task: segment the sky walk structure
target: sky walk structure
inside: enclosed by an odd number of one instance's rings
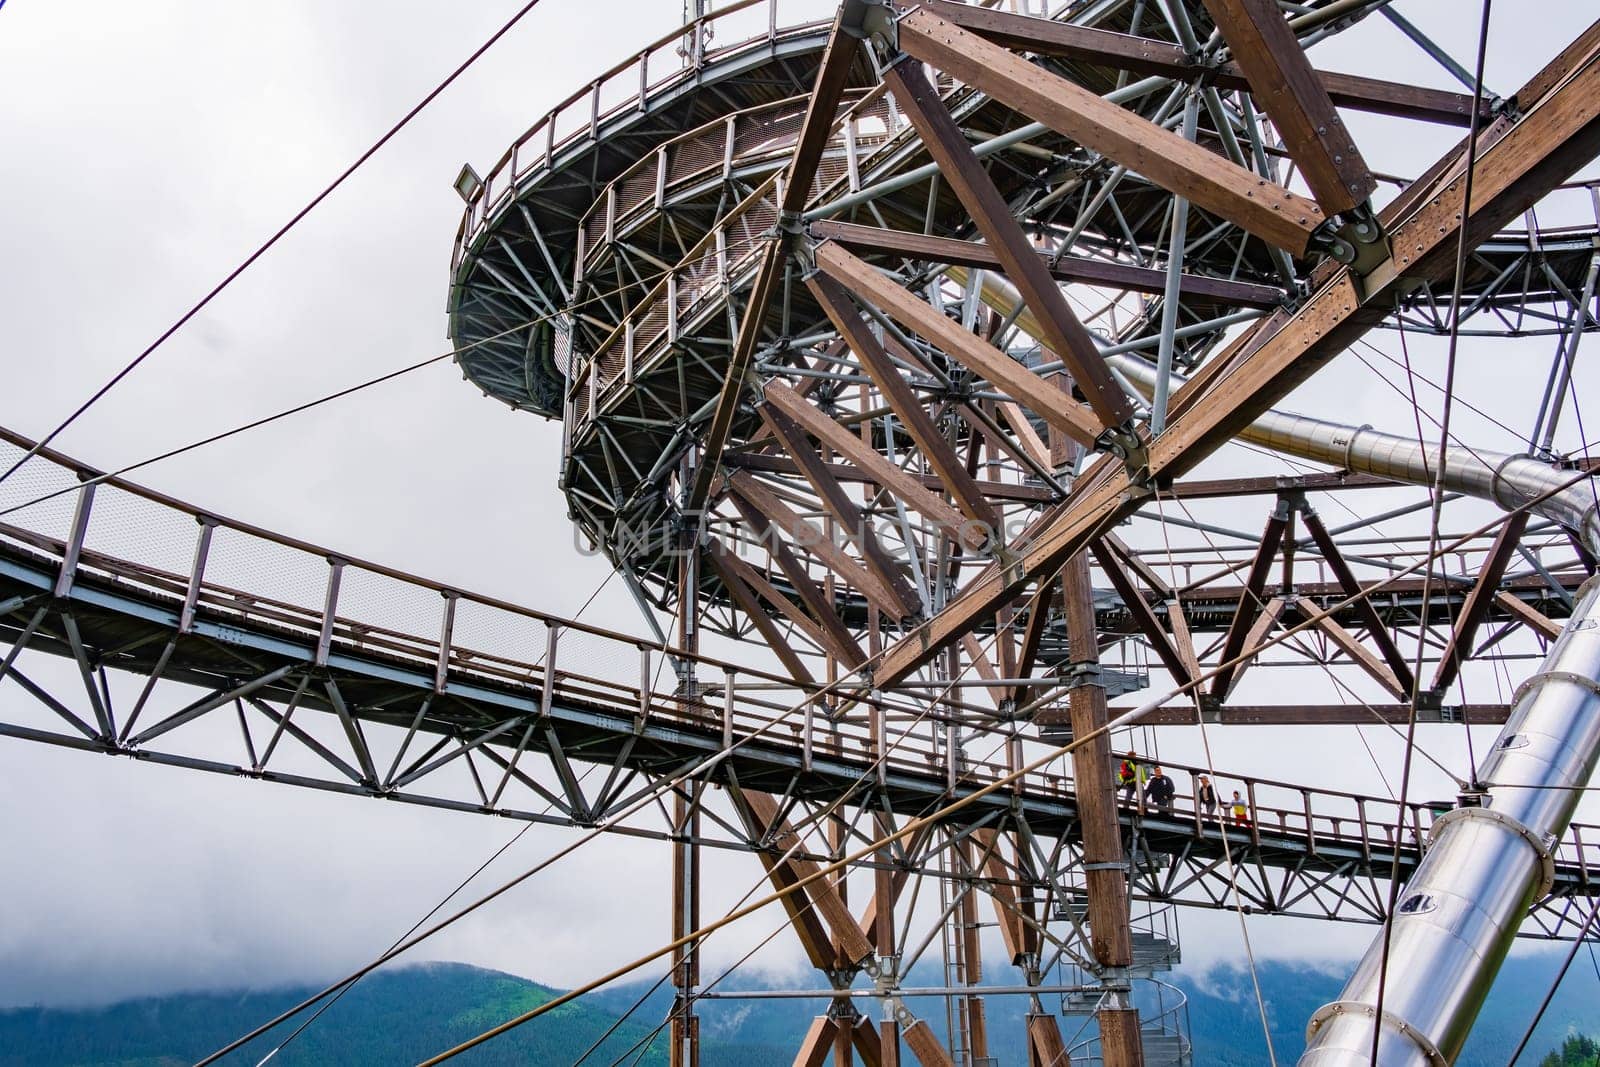
[[[225,519],[43,449],[0,486],[0,683],[30,698],[0,719],[0,735],[192,769],[661,840],[673,853],[672,1063],[698,1063],[697,1003],[717,995],[700,972],[700,855],[709,848],[753,854],[834,1000],[797,1044],[796,1064],[990,1063],[985,997],[1022,995],[1031,1064],[1190,1062],[1179,1010],[1140,1014],[1134,996],[1177,952],[1166,909],[1187,905],[1370,923],[1383,931],[1340,999],[1308,1021],[1306,1065],[1451,1063],[1512,937],[1592,937],[1600,829],[1572,822],[1600,749],[1600,520],[1587,457],[1552,450],[1600,277],[1600,197],[1576,175],[1600,153],[1600,24],[1552,47],[1549,64],[1513,95],[1431,89],[1313,66],[1305,48],[1368,20],[1389,18],[1449,70],[1460,65],[1383,4],[1350,0],[1282,7],[1263,0],[972,4],[846,0],[827,21],[786,25],[776,0],[745,0],[697,17],[583,87],[517,141],[485,176],[465,167],[456,187],[468,203],[451,262],[450,327],[465,377],[500,402],[563,422],[562,491],[574,524],[620,573],[653,629],[642,638],[559,618]],[[1223,769],[1245,811],[1216,818],[1186,789],[1168,811],[1117,802],[1111,730],[1197,724],[1498,726],[1498,737],[1450,798],[1365,796]],[[1274,409],[1293,389],[1374,330],[1437,337],[1552,337],[1557,347],[1537,422],[1516,454]],[[1353,112],[1460,130],[1460,144],[1422,174],[1399,179],[1370,164],[1342,117]],[[1319,678],[1323,701],[1260,703],[1244,677]],[[1281,457],[1269,476],[1200,466],[1232,442]],[[929,952],[944,964],[941,1021],[905,983]],[[1489,664],[1516,682],[1495,700],[1466,700],[1463,676]],[[56,692],[30,668],[40,654],[74,662],[81,688]],[[1445,499],[1492,503],[1493,521],[1440,529]],[[1592,208],[1545,227],[1534,209],[1558,197]],[[1378,527],[1433,508],[1431,529],[1399,537]],[[998,935],[1013,971],[985,976],[984,941]],[[144,678],[136,701],[118,706],[108,671]],[[1377,514],[1358,501],[1428,488]],[[6,466],[35,443],[3,433]]]

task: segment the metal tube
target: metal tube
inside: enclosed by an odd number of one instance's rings
[[[1551,850],[1566,830],[1600,754],[1600,578],[1584,584],[1573,613],[1536,674],[1517,690],[1510,717],[1476,775],[1487,787],[1479,805],[1459,807],[1433,824],[1430,846],[1391,915],[1383,1016],[1377,1019],[1377,988],[1385,951],[1383,935],[1376,938],[1339,998],[1317,1012],[1310,1022],[1302,1067],[1446,1067],[1457,1055],[1530,905],[1546,892],[1553,870]],[[1439,488],[1494,502],[1509,510],[1546,495],[1529,509],[1572,530],[1590,550],[1600,554],[1600,511],[1592,484],[1532,458],[1457,446],[1431,446],[1381,432],[1270,410],[1241,431],[1240,438],[1286,454],[1416,485],[1432,486],[1443,457]],[[1127,378],[1153,391],[1157,370],[1144,360],[1124,355],[1107,358]],[[987,297],[1014,303],[1017,296],[1003,280],[986,279]],[[1376,1058],[1372,1054],[1374,1029],[1379,1037]]]
[[[1185,198],[1174,196],[1172,203],[1172,216],[1167,277],[1164,289],[1156,376],[1150,412],[1150,433],[1157,436],[1165,430],[1168,400],[1168,391],[1176,342],[1175,331],[1177,327],[1181,278],[1185,256],[1189,205]],[[1183,118],[1183,135],[1186,140],[1195,140],[1198,106],[1197,96],[1191,92],[1186,101]]]

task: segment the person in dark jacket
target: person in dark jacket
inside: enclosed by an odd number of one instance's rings
[[[1175,787],[1170,777],[1166,776],[1159,765],[1153,767],[1151,776],[1145,790],[1146,799],[1161,813],[1170,814],[1175,791]]]

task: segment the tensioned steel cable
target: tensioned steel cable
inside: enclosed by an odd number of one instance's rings
[[[1600,915],[1600,901],[1597,901],[1588,918],[1578,932],[1573,944],[1545,995],[1537,1011],[1507,1063],[1507,1067],[1514,1067],[1521,1055],[1532,1038],[1537,1027],[1545,1015],[1580,948],[1587,943],[1588,932]]]
[[[569,991],[423,1062],[420,1067],[432,1067],[581,997],[682,946],[691,943],[771,903],[781,900],[946,816],[966,808],[1096,738],[1138,723],[1145,715],[1246,659],[1240,655],[1118,717],[1092,732],[1055,749],[927,815],[911,820],[892,832],[745,907],[728,914],[578,988]],[[1302,622],[1263,642],[1257,652],[1273,647],[1363,598],[1382,591],[1393,583],[1433,563],[1435,555],[1426,558],[1323,610],[1310,613]],[[1533,509],[1589,475],[1583,472],[1522,503],[1480,527],[1439,548],[1436,556],[1447,554],[1501,526],[1514,515]],[[563,853],[571,851],[600,832],[599,827]],[[479,906],[475,905],[439,925],[439,929]],[[888,649],[862,664],[869,667]],[[437,930],[429,930],[414,940],[419,941]],[[838,687],[837,681],[824,689]],[[533,870],[517,880],[532,876]]]
[[[1462,310],[1461,306],[1467,249],[1467,234],[1478,146],[1486,53],[1492,0],[1483,0],[1474,81],[1473,104],[1469,125],[1461,210],[1455,261],[1439,455],[1433,490],[1429,545],[1430,555],[1437,541],[1443,498],[1442,480],[1449,440],[1449,426]],[[1393,917],[1401,886],[1399,874],[1400,850],[1394,854],[1382,940],[1374,1020],[1382,1020],[1394,926]],[[1406,746],[1401,773],[1400,812],[1404,811],[1410,789],[1417,715],[1427,628],[1419,628]],[[1425,570],[1422,597],[1422,619],[1427,618],[1432,582],[1432,568]],[[1376,1067],[1383,1025],[1374,1024],[1369,1062]],[[1477,777],[1476,766],[1469,768],[1472,779]]]
[[[435,915],[537,824],[529,820],[472,872],[411,925],[409,929],[389,946],[390,951],[413,934],[429,919]],[[261,1067],[290,1044],[359,983],[352,982],[339,990],[257,1063],[256,1067]],[[578,621],[604,589],[616,572],[609,572],[572,617],[572,621]],[[580,787],[593,772],[596,765],[590,765],[576,778]],[[555,806],[553,801],[547,803],[539,814],[548,814]]]
[[[1,484],[25,463],[44,449],[61,433],[118,384],[202,310],[218,295],[336,190],[507,33],[541,1],[528,0],[517,12],[330,183],[166,329],[161,334],[20,458],[0,475]]]
[[[406,366],[218,433],[38,496],[0,511],[2,517],[79,490],[86,484],[100,484],[154,464],[312,409],[469,352],[483,346],[634,288],[629,284],[564,305],[556,311],[515,324],[499,332]],[[670,269],[643,276],[640,281],[646,284],[679,270],[715,258],[714,252],[681,263]],[[40,442],[17,463],[23,463],[44,449],[46,442]]]

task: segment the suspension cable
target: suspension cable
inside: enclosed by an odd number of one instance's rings
[[[1461,213],[1456,250],[1440,448],[1434,481],[1429,544],[1430,555],[1437,542],[1443,497],[1443,474],[1448,443],[1461,317],[1461,306],[1473,183],[1477,158],[1481,105],[1492,0],[1483,0],[1474,81],[1473,106],[1469,125]],[[1374,1018],[1382,1020],[1394,926],[1393,917],[1401,886],[1399,874],[1400,852],[1394,852],[1382,940]],[[1406,745],[1401,772],[1400,811],[1404,811],[1410,787],[1426,631],[1425,625],[1419,631]],[[1432,567],[1423,573],[1422,616],[1426,620],[1432,587]],[[1377,1065],[1383,1025],[1374,1024],[1370,1053],[1372,1067]],[[1470,768],[1470,778],[1477,779],[1476,766]]]
[[[1,484],[30,459],[49,446],[52,441],[142,363],[172,336],[192,319],[229,285],[252,265],[381,149],[536,6],[541,0],[528,0],[517,12],[393,125],[329,184],[306,204],[127,364],[102,385],[86,400],[0,475]]]

